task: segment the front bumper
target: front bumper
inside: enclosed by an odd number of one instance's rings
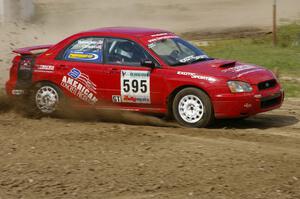
[[[215,96],[213,101],[213,105],[216,118],[233,118],[246,117],[260,113],[268,111],[279,108],[282,104],[284,99],[284,90],[278,85],[272,89],[268,89],[261,91],[254,91],[250,93],[236,93],[220,94]]]

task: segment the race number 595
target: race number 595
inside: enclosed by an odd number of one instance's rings
[[[143,93],[147,93],[148,89],[147,80],[140,80],[134,79],[130,81],[129,79],[123,79],[123,83],[122,88],[123,86],[123,91],[126,93],[130,92],[130,91],[134,93],[139,93],[139,92]]]
[[[127,103],[147,103],[147,104],[151,103],[150,94],[150,73],[149,71],[129,70],[122,70],[121,73],[121,92],[122,102]]]

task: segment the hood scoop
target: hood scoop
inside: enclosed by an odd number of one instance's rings
[[[232,61],[228,62],[220,64],[220,66],[218,67],[223,68],[230,68],[235,66],[236,65],[236,61]]]
[[[220,68],[229,68],[237,66],[236,65],[236,61],[221,61],[223,62],[219,62],[212,64],[213,67]]]

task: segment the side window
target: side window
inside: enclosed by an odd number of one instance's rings
[[[147,60],[149,60],[156,62],[148,53],[148,52],[139,45],[132,41],[127,40],[123,39],[109,38],[106,43],[105,57],[108,64],[124,65],[133,66],[141,66],[141,62]]]
[[[104,38],[90,37],[88,38],[83,38],[76,41],[67,48],[63,54],[62,58],[63,60],[76,61],[82,62],[97,63],[102,63],[103,59],[102,52],[103,52],[103,48]]]

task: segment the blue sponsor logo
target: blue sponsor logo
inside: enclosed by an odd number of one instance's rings
[[[91,81],[88,75],[84,73],[83,73],[79,70],[76,68],[72,68],[70,72],[69,71],[68,76],[72,78],[81,83],[93,92],[96,93],[97,85]]]
[[[81,61],[93,63],[101,63],[102,61],[102,52],[101,50],[93,51],[81,51],[67,50],[64,56],[64,59],[74,61]]]
[[[75,79],[76,79],[80,77],[81,73],[78,69],[74,68],[68,73],[68,77],[69,76]]]

